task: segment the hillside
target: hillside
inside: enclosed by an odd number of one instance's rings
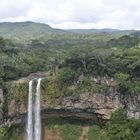
[[[106,28],[102,29],[70,29],[66,30],[66,31],[74,33],[82,34],[86,34],[91,33],[89,34],[94,33],[106,33],[114,34],[118,35],[116,34],[121,35],[129,35],[134,32],[136,31],[134,30],[125,30],[113,29],[109,28]]]
[[[79,40],[78,42],[81,40],[89,38],[87,42],[98,40],[98,39],[103,38],[103,40],[107,40],[120,37],[124,35],[130,35],[134,33],[136,31],[134,30],[127,30],[109,29],[75,29],[65,30],[57,29],[53,28],[46,24],[31,22],[32,21],[28,21],[26,22],[13,22],[15,23],[10,22],[6,22],[0,23],[0,36],[6,38],[14,40],[21,43],[27,43],[31,41],[32,40],[38,39],[39,40],[46,41],[51,39],[55,39],[63,41],[71,38],[73,40]]]
[[[0,32],[2,37],[0,37],[0,140],[21,140],[25,139],[26,131],[26,126],[29,126],[27,119],[29,120],[28,114],[33,115],[33,126],[35,126],[36,118],[35,116],[36,108],[38,109],[42,125],[42,140],[121,140],[140,140],[140,80],[140,38],[132,34],[128,31],[116,31],[111,29],[101,32],[75,33],[64,30],[54,29],[48,25],[44,24],[29,22],[24,22],[20,23],[0,23]],[[36,102],[37,92],[41,99],[38,99],[41,108],[36,107],[37,103]],[[29,110],[28,109],[30,100],[33,103]],[[32,94],[34,98],[27,98]]]
[[[26,22],[18,22],[12,23],[8,22],[0,23],[0,36],[22,42],[28,41],[33,39],[37,39],[43,36],[47,35],[47,36],[53,33],[64,33],[65,31],[57,29],[51,28],[49,25],[40,23],[36,23],[28,21]]]

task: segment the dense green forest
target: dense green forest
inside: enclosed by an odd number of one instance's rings
[[[69,35],[62,38],[59,35],[59,42],[55,37],[50,40],[44,42],[41,40],[33,40],[27,44],[18,43],[13,41],[9,39],[0,38],[0,71],[0,79],[1,83],[11,80],[14,80],[28,75],[31,73],[39,71],[53,71],[57,72],[57,75],[61,84],[62,88],[72,85],[77,80],[79,76],[83,75],[86,82],[92,87],[90,77],[99,76],[106,76],[115,78],[118,82],[120,90],[126,90],[131,93],[138,94],[140,90],[139,88],[140,66],[140,50],[139,45],[140,39],[136,37],[127,36],[123,36],[116,39],[112,39],[108,40],[104,35],[105,41],[104,46],[97,47],[96,43],[97,39],[100,43],[99,38],[100,36],[93,38],[93,43],[95,39],[95,43],[91,44],[91,42],[87,40],[91,37],[80,40],[77,36],[69,36]],[[101,42],[102,40],[102,34],[101,36]],[[77,38],[74,41],[73,38]],[[82,87],[82,85],[79,86]]]
[[[61,93],[60,97],[61,96],[69,96],[75,94],[79,94],[86,90],[91,91],[98,92],[102,92],[108,88],[108,84],[99,82],[94,84],[93,78],[97,79],[103,77],[109,78],[113,78],[115,81],[114,85],[121,94],[126,95],[128,94],[132,96],[140,93],[140,39],[138,35],[136,37],[135,33],[122,31],[106,32],[100,32],[80,33],[69,31],[64,31],[50,28],[49,26],[41,25],[36,25],[32,26],[33,23],[28,22],[29,26],[25,23],[21,25],[13,25],[15,27],[14,32],[11,33],[11,36],[7,35],[7,27],[4,28],[5,24],[1,25],[3,29],[0,33],[0,87],[3,88],[8,81],[15,80],[28,75],[33,72],[42,71],[48,72],[57,79]],[[89,135],[89,139],[94,140],[96,135],[98,140],[136,140],[140,139],[140,131],[139,127],[140,121],[133,119],[126,119],[125,110],[121,109],[113,114],[111,119],[108,123],[101,127],[100,125],[95,126],[91,127]],[[23,34],[26,36],[22,36],[22,30],[21,26],[24,27],[28,26],[27,30],[30,32]],[[38,38],[36,35],[39,29]],[[103,135],[99,136],[102,131]],[[14,36],[15,33],[17,36]],[[16,34],[17,32],[20,34]]]

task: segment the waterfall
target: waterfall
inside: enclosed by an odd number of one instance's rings
[[[36,140],[40,140],[41,138],[41,125],[40,110],[40,88],[41,78],[39,78],[37,84],[36,92],[35,103],[35,122],[34,129],[35,133],[34,131],[35,135],[34,134],[35,137],[34,136],[35,139]]]
[[[27,140],[41,140],[41,122],[40,107],[40,92],[41,94],[40,89],[41,79],[40,77],[37,81],[36,91],[34,105],[34,110],[33,107],[33,81],[30,81],[29,84],[29,88],[28,103],[28,113],[27,128]],[[34,130],[33,128],[34,125]],[[33,135],[34,133],[34,137]]]
[[[28,115],[27,128],[27,140],[33,140],[32,136],[33,138],[33,126],[32,113],[32,89],[33,81],[30,81],[29,84],[29,89],[28,102]]]

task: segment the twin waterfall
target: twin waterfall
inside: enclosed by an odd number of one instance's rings
[[[40,109],[40,92],[41,94],[40,89],[41,79],[40,77],[37,81],[37,84],[35,97],[34,99],[33,92],[33,81],[30,81],[29,84],[29,88],[28,103],[28,113],[27,128],[27,140],[41,140],[41,124]]]

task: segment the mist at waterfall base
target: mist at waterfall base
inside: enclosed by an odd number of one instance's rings
[[[37,78],[37,83],[35,96],[35,100],[33,100],[33,81],[32,79],[29,83],[29,88],[28,103],[28,113],[26,132],[27,130],[27,136],[26,140],[41,140],[41,121],[40,106],[40,92],[41,94],[40,90],[41,78],[39,78],[38,80]]]

